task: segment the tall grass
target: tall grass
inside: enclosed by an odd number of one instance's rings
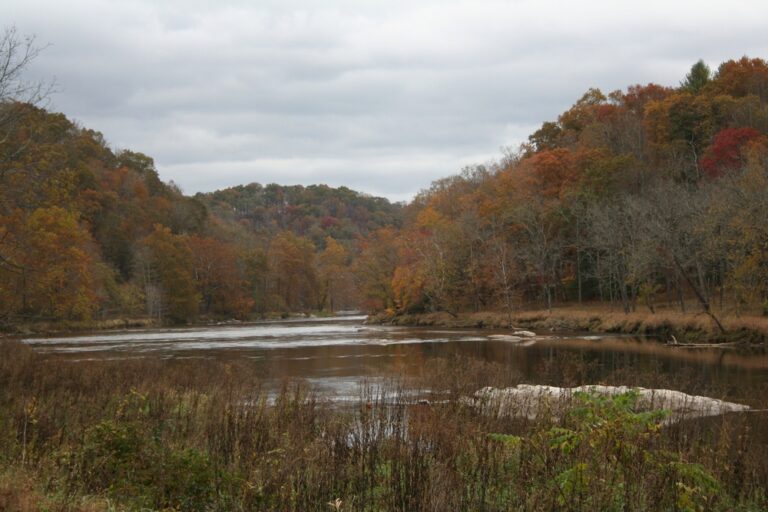
[[[715,311],[726,331],[721,332],[711,317],[701,312],[695,306],[685,313],[662,307],[653,312],[642,310],[626,313],[601,303],[580,306],[562,306],[549,310],[522,310],[511,313],[501,312],[466,312],[453,315],[444,312],[415,314],[381,314],[371,317],[371,322],[387,323],[406,326],[427,326],[507,328],[511,325],[542,331],[566,331],[607,332],[658,336],[667,341],[674,339],[681,343],[703,343],[736,342],[763,344],[768,340],[768,318],[764,315],[735,315],[731,312]]]
[[[535,420],[484,416],[458,399],[486,385],[508,386],[519,380],[503,366],[448,359],[431,364],[420,377],[361,386],[359,401],[342,404],[331,402],[300,382],[287,382],[277,391],[265,387],[251,364],[200,360],[137,360],[70,362],[42,356],[17,343],[0,342],[0,466],[0,510],[362,510],[366,511],[529,510],[760,510],[768,507],[768,432],[761,413],[726,416],[663,426],[657,417],[634,411],[632,395],[609,401],[585,395],[568,413]],[[579,384],[587,373],[575,359],[562,359],[542,368],[563,384]],[[431,401],[421,403],[404,389],[420,389]],[[641,378],[647,386],[654,377],[621,375],[621,379]]]

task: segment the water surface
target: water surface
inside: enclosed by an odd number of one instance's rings
[[[153,358],[171,359],[188,358],[252,361],[254,370],[267,381],[276,383],[285,379],[304,379],[317,389],[330,395],[346,397],[355,396],[363,382],[395,376],[410,377],[418,375],[437,361],[449,361],[449,365],[464,366],[476,363],[492,363],[519,382],[559,385],[607,383],[633,385],[663,384],[691,393],[714,393],[721,397],[763,406],[768,396],[768,355],[749,354],[730,349],[710,348],[690,349],[665,345],[659,341],[611,335],[585,335],[570,333],[538,333],[535,338],[518,341],[506,339],[510,331],[496,330],[421,328],[364,325],[363,315],[320,319],[303,319],[251,324],[105,332],[56,337],[28,338],[22,341],[50,358],[63,359],[74,363],[96,359]]]

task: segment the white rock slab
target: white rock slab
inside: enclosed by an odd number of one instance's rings
[[[564,388],[542,385],[521,384],[515,387],[501,388],[486,387],[477,391],[473,397],[464,402],[480,408],[483,413],[498,416],[514,416],[534,419],[543,413],[557,416],[571,405],[576,392],[588,392],[607,395],[618,395],[634,390],[639,394],[637,405],[638,410],[648,411],[653,410],[667,410],[671,413],[666,422],[675,422],[684,419],[719,415],[729,412],[739,412],[751,410],[749,406],[725,401],[709,397],[690,395],[676,390],[637,388],[618,386],[588,385],[570,388]]]
[[[523,338],[519,336],[513,335],[497,334],[489,335],[488,338],[499,341],[515,342],[519,342],[523,340]]]

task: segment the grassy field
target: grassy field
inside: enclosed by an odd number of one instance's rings
[[[210,360],[99,360],[75,362],[40,355],[17,343],[0,341],[0,497],[0,510],[41,511],[175,510],[412,511],[479,510],[765,510],[768,504],[768,429],[763,412],[736,414],[666,425],[662,413],[637,412],[631,394],[610,400],[588,395],[576,399],[567,409],[532,420],[484,416],[461,400],[484,385],[507,386],[519,383],[515,374],[503,366],[456,359],[438,360],[408,382],[394,378],[384,386],[361,386],[359,403],[341,404],[329,401],[300,382],[286,382],[278,392],[268,392],[249,362],[227,363]],[[563,357],[541,369],[562,385],[579,385],[578,361]],[[684,385],[668,380],[654,382],[655,374],[631,375],[624,373],[608,379],[607,383],[637,382],[649,387]],[[400,391],[404,388],[428,390],[431,403],[419,403]],[[700,390],[723,396],[725,390]]]

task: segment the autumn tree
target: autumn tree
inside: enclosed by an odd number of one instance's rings
[[[406,243],[400,244],[398,255],[399,263],[392,274],[391,286],[393,298],[393,304],[397,311],[409,313],[422,313],[427,305],[427,297],[425,291],[425,277],[421,263],[420,257],[406,239]]]
[[[94,269],[97,262],[92,255],[93,251],[92,241],[88,233],[79,224],[76,215],[59,207],[39,208],[26,218],[18,216],[0,228],[0,235],[7,243],[4,270],[0,275],[0,294],[3,298],[2,310],[7,315],[21,314],[26,316],[56,319],[90,319],[98,306]]]
[[[237,250],[233,245],[222,243],[216,239],[195,235],[190,237],[188,241],[193,259],[193,269],[197,290],[201,297],[201,309],[203,313],[212,313],[244,319],[248,317],[254,302],[247,286],[247,280],[245,266],[239,257]]]
[[[187,237],[173,234],[169,228],[158,224],[152,233],[140,241],[140,253],[137,259],[141,265],[140,274],[144,287],[148,313],[161,319],[167,319],[176,323],[185,323],[197,317],[200,297],[195,288],[193,255],[190,249]]]
[[[668,96],[663,101],[650,103],[646,112],[646,125],[656,149],[667,167],[669,176],[680,181],[694,182],[701,178],[701,159],[721,121],[712,99],[705,95],[695,95],[686,92]]]
[[[359,253],[353,268],[358,289],[363,297],[363,307],[368,310],[394,309],[395,303],[392,281],[398,261],[397,252],[392,249],[397,246],[397,231],[392,228],[383,228],[373,232],[367,237],[360,241]]]
[[[742,149],[751,141],[759,138],[762,134],[753,128],[726,128],[718,133],[714,138],[713,142],[702,160],[702,167],[707,176],[714,178],[721,176],[726,173],[734,171],[741,168],[745,165],[745,155],[742,154]]]
[[[347,250],[337,241],[331,237],[326,237],[324,250],[318,254],[318,278],[320,285],[319,294],[321,307],[326,308],[332,312],[339,308],[350,304],[350,299],[354,294],[351,281],[352,277],[349,267],[349,255]]]
[[[562,129],[558,123],[548,121],[542,124],[541,128],[528,137],[530,143],[536,151],[555,149],[559,143],[559,139],[562,134]]]
[[[765,221],[768,216],[768,141],[763,140],[759,143],[754,143],[747,151],[747,162],[743,173],[730,175],[724,178],[725,183],[712,184],[719,189],[708,208],[710,216],[716,218],[722,229],[720,239],[728,264],[727,268],[729,281],[727,285],[733,297],[733,303],[738,312],[745,306],[757,304],[764,314],[768,314],[768,225]]]
[[[658,250],[651,236],[646,236],[646,217],[645,202],[638,204],[634,198],[620,197],[603,204],[595,204],[587,213],[586,221],[589,234],[589,257],[593,259],[592,267],[599,281],[601,297],[612,302],[620,301],[623,311],[628,312],[635,309],[637,299],[641,289],[653,289],[658,260],[656,255]]]
[[[267,255],[270,272],[270,287],[273,304],[279,309],[285,311],[305,311],[317,309],[318,282],[315,264],[315,248],[311,241],[303,237],[299,237],[288,231],[284,231],[271,240]]]
[[[247,285],[253,305],[252,310],[263,317],[269,310],[271,306],[269,287],[270,275],[269,261],[266,251],[259,249],[247,251],[244,257],[245,273]]]
[[[712,82],[713,92],[721,94],[726,94],[736,98],[754,95],[762,102],[768,101],[768,62],[759,58],[749,58],[745,56],[737,60],[729,60],[720,65]]]

